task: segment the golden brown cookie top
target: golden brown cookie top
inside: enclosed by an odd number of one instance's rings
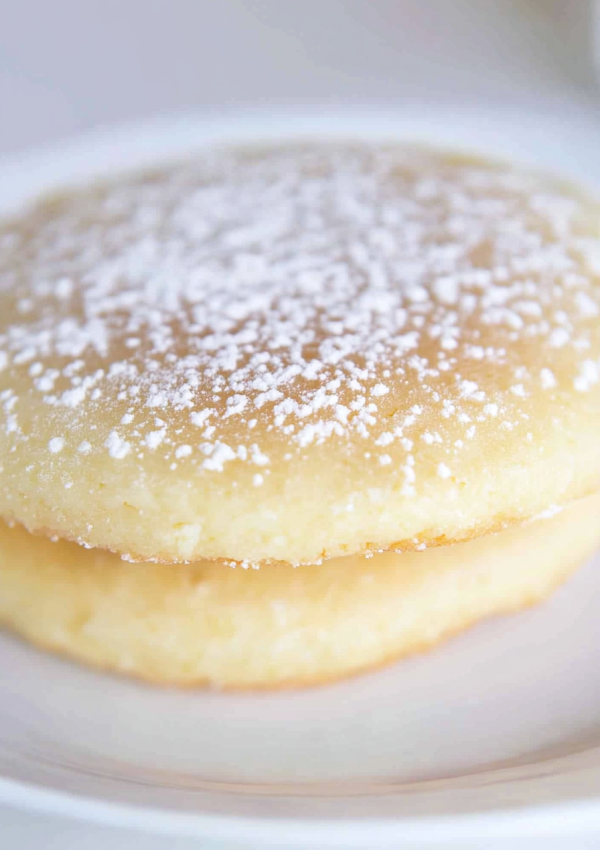
[[[411,548],[475,536],[587,493],[600,482],[600,245],[597,207],[558,182],[508,166],[411,147],[309,144],[201,154],[197,159],[43,201],[0,229],[0,514],[36,529],[114,550],[135,558],[177,560],[211,557],[254,563],[269,559],[299,562],[370,549]]]

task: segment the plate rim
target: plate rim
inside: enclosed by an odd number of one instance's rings
[[[365,842],[377,841],[377,847],[396,845],[398,841],[467,841],[491,837],[498,839],[575,836],[589,835],[591,830],[598,827],[600,811],[597,798],[584,799],[563,804],[527,805],[475,814],[392,819],[388,818],[334,820],[325,818],[308,821],[300,818],[244,817],[198,813],[188,813],[141,805],[116,803],[62,791],[48,790],[28,783],[0,778],[0,801],[21,810],[74,819],[99,825],[128,828],[148,833],[222,841],[233,840],[255,841],[265,845],[281,845],[282,837],[288,845],[317,846],[324,841],[331,847],[366,847]]]

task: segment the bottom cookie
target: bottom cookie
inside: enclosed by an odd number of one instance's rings
[[[130,564],[103,550],[86,550],[73,543],[52,541],[0,523],[0,622],[29,641],[92,665],[164,684],[188,685],[207,684],[229,688],[274,687],[317,683],[343,677],[433,646],[441,640],[487,616],[513,611],[543,599],[600,545],[600,496],[593,496],[573,505],[552,518],[465,543],[414,553],[348,557],[296,568],[274,565],[246,571],[208,562],[185,565]]]

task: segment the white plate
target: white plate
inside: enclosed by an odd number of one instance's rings
[[[546,604],[528,612],[482,624],[433,653],[342,684],[314,690],[240,695],[155,689],[95,673],[42,654],[7,636],[0,637],[0,798],[20,806],[181,835],[264,844],[379,846],[417,840],[457,842],[494,836],[600,832],[600,594],[600,555]],[[403,107],[395,114],[378,112],[246,114],[202,118],[185,116],[94,136],[0,165],[0,207],[8,210],[42,188],[180,153],[216,140],[267,138],[314,133],[416,138],[514,156],[600,184],[600,125],[591,119],[563,126],[551,116],[518,115],[496,111],[418,110]]]

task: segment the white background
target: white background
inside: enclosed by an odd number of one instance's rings
[[[594,90],[590,49],[590,4],[585,0],[0,0],[0,153],[39,144],[80,130],[175,109],[232,107],[255,104],[268,105],[318,100],[324,103],[402,103],[408,100],[479,102],[516,105],[545,104],[550,108],[589,109]]]
[[[399,110],[405,102],[466,103],[544,109],[562,113],[566,122],[598,107],[592,48],[592,4],[586,0],[17,0],[0,0],[0,156],[51,143],[77,132],[175,110],[276,106],[318,102],[326,105],[395,104]],[[182,850],[198,846],[192,841],[133,835],[122,830],[85,826],[53,818],[28,815],[0,808],[0,846],[9,850],[125,848]],[[548,840],[527,843],[527,848],[551,850],[568,845]],[[598,837],[569,847],[600,847]]]

